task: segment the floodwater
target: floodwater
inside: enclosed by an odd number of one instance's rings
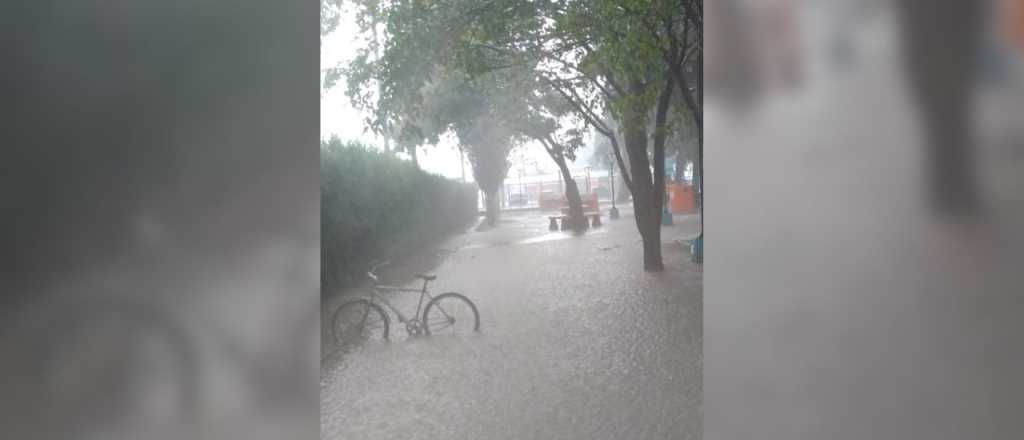
[[[582,237],[546,232],[546,217],[527,213],[493,230],[456,236],[454,249],[436,270],[439,279],[431,284],[431,292],[459,291],[475,301],[480,313],[481,333],[465,336],[406,337],[403,326],[393,323],[391,342],[369,342],[346,353],[326,356],[321,368],[321,436],[327,439],[387,439],[400,438],[505,439],[536,438],[589,439],[700,438],[702,430],[702,310],[700,269],[687,260],[680,245],[670,244],[673,237],[695,234],[694,218],[664,229],[667,271],[652,275],[641,271],[641,251],[633,218],[626,216]],[[415,310],[418,294],[393,297],[402,312]],[[479,240],[507,244],[498,246],[472,246]],[[570,237],[575,239],[526,239],[530,233],[537,237]]]

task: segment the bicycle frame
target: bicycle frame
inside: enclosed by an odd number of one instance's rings
[[[371,289],[369,300],[371,304],[376,300],[383,304],[398,317],[400,323],[406,323],[410,320],[380,294],[382,292],[393,292],[408,293],[419,292],[420,296],[416,310],[412,317],[412,321],[418,319],[424,302],[424,298],[434,299],[427,291],[427,282],[425,281],[421,289],[405,288],[396,286],[376,285]]]

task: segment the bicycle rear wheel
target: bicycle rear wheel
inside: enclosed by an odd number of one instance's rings
[[[333,318],[331,327],[334,338],[340,345],[345,346],[369,340],[384,340],[388,338],[390,323],[386,314],[379,306],[364,299],[359,299],[342,304],[336,311]]]
[[[466,297],[457,293],[444,293],[432,299],[425,308],[423,318],[425,334],[466,334],[479,331],[479,316],[475,305]]]

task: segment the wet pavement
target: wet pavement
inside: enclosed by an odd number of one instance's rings
[[[625,208],[619,221],[604,220],[604,226],[581,236],[547,231],[547,219],[538,211],[506,215],[497,228],[460,234],[430,249],[436,259],[410,259],[410,265],[390,271],[394,274],[429,269],[415,265],[436,264],[437,280],[430,285],[431,292],[459,291],[475,301],[480,313],[481,333],[469,336],[406,337],[404,327],[393,324],[391,342],[370,342],[345,353],[326,354],[321,367],[321,436],[326,439],[416,439],[420,438],[487,439],[554,438],[565,439],[700,439],[702,430],[702,274],[674,239],[694,236],[699,230],[696,216],[677,216],[675,225],[663,228],[665,273],[642,272],[642,251],[632,214]],[[403,312],[416,309],[416,293],[389,297]]]

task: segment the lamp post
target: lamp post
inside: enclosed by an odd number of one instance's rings
[[[519,173],[520,195],[525,198],[525,187],[523,183],[523,177],[525,173],[525,167],[521,166],[518,171]]]
[[[524,200],[528,200],[527,192],[525,184],[522,180],[526,174],[528,169],[528,166],[532,164],[536,164],[536,160],[527,160],[526,156],[521,156],[519,172],[520,176],[520,191],[524,199]]]
[[[614,180],[614,171],[615,163],[612,154],[609,154],[609,173],[610,171],[609,177],[611,193],[612,206],[609,213],[609,219],[615,220],[619,218],[619,212],[616,206],[615,201],[616,203]]]

